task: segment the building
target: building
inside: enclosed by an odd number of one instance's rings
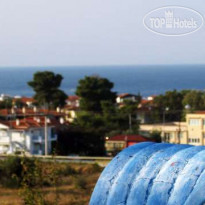
[[[9,95],[5,94],[1,94],[0,97],[0,101],[3,101],[12,99],[13,98]]]
[[[67,101],[66,99],[66,104],[69,106],[73,107],[77,107],[77,109],[80,105],[80,97],[79,97],[75,95],[73,96],[68,96]]]
[[[161,133],[163,143],[164,142],[166,142],[178,144],[188,144],[188,133],[187,126],[186,122],[169,122],[171,123],[153,124],[141,124],[140,127],[140,134],[141,134],[148,137],[152,132],[156,131]]]
[[[5,120],[14,119],[18,118],[17,117],[21,119],[22,118],[33,116],[44,116],[46,115],[55,118],[57,120],[58,120],[65,115],[64,114],[58,107],[56,110],[40,109],[36,107],[30,108],[22,107],[24,108],[18,108],[4,109],[0,109],[0,119]]]
[[[198,112],[186,114],[186,122],[175,122],[160,124],[141,124],[140,127],[140,133],[149,136],[151,132],[156,131],[157,131],[161,132],[162,140],[165,142],[180,144],[202,145],[205,145],[205,111],[196,111]]]
[[[71,123],[77,118],[77,114],[80,109],[79,107],[66,105],[63,109],[63,113],[65,114],[65,119],[66,121]]]
[[[126,101],[128,101],[137,102],[137,101],[139,98],[139,96],[127,93],[122,93],[124,94],[119,94],[116,99],[117,104],[121,104],[125,102]]]
[[[115,135],[117,136],[110,137],[106,137],[105,147],[106,149],[107,155],[114,155],[116,154],[125,148],[130,146],[141,142],[151,141],[153,141],[148,138],[138,135]]]
[[[189,138],[188,141],[189,144],[198,145],[205,145],[205,111],[199,111],[192,114],[188,114],[186,115],[186,119],[188,131]]]
[[[137,114],[137,119],[141,124],[150,123],[152,122],[152,111],[154,107],[154,99],[156,96],[152,95],[154,96],[150,96],[145,99],[142,99],[138,106],[138,108],[136,112]]]
[[[32,155],[41,155],[45,153],[45,135],[47,132],[48,152],[49,153],[50,153],[52,149],[52,142],[57,140],[57,136],[55,130],[59,123],[56,120],[43,117],[28,117],[30,118],[18,119],[11,121],[0,121],[0,153],[3,154],[21,153],[23,152],[28,153]],[[46,125],[46,130],[45,128]]]

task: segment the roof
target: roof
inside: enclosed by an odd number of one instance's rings
[[[150,100],[144,99],[142,99],[140,103],[143,104],[151,103],[150,102]]]
[[[147,138],[140,135],[118,135],[111,137],[107,140],[110,141],[130,141],[139,142],[152,141],[152,140]]]
[[[79,106],[71,105],[65,105],[64,108],[66,110],[72,110],[77,111],[75,110],[80,110]]]
[[[75,95],[71,96],[68,96],[67,101],[75,101],[80,99],[80,97]]]
[[[27,117],[29,118],[22,119],[18,119],[18,123],[17,124],[17,120],[7,121],[0,120],[0,124],[2,124],[9,127],[9,128],[14,129],[21,130],[25,130],[31,128],[40,128],[45,126],[45,117]],[[56,126],[61,125],[59,124],[61,123],[54,119],[50,119],[50,117],[48,122],[47,120],[47,126]]]
[[[33,98],[29,97],[23,97],[19,99],[21,100],[21,101],[25,103],[30,102],[35,102],[35,100]]]
[[[187,113],[190,114],[205,114],[205,111],[203,110],[201,111],[196,111],[193,113]]]
[[[16,115],[20,115],[24,116],[35,115],[35,116],[39,115],[43,115],[47,114],[45,115],[61,116],[64,114],[59,112],[58,112],[55,110],[41,109],[37,109],[37,111],[33,110],[35,109],[27,108],[21,109],[17,108],[19,109],[13,109],[14,113],[13,114],[11,109],[1,109],[0,111],[0,115],[3,116],[12,115],[10,114]],[[25,113],[24,111],[25,109]]]
[[[126,93],[121,93],[123,94],[119,94],[118,97],[122,98],[132,96],[136,97],[137,96],[132,94]]]
[[[15,102],[18,101],[22,101],[20,102],[27,104],[25,103],[31,102],[31,103],[35,102],[35,99],[31,97],[21,97],[17,98],[13,98],[14,103]]]

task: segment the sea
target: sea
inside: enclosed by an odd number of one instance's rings
[[[27,82],[32,80],[34,73],[38,71],[52,71],[55,73],[61,74],[64,78],[62,82],[61,89],[65,91],[69,95],[74,95],[77,86],[80,79],[82,79],[86,76],[96,75],[105,78],[107,78],[114,83],[113,91],[120,93],[127,93],[136,94],[140,93],[144,97],[162,94],[167,91],[177,89],[177,90],[190,89],[205,90],[205,65],[151,65],[139,65],[137,66],[84,66],[52,67],[0,67],[0,94],[7,94],[13,96],[26,96],[30,97],[34,94],[33,90],[27,84]]]

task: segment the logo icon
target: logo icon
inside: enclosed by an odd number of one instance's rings
[[[189,34],[193,33],[197,31],[203,26],[204,20],[202,15],[198,12],[192,9],[184,7],[172,6],[168,7],[164,7],[156,9],[150,12],[144,17],[143,22],[146,28],[150,31],[161,35],[170,36],[180,36]]]
[[[165,12],[166,26],[166,28],[173,28],[173,25],[174,15],[173,11],[168,11],[170,10],[166,11]]]

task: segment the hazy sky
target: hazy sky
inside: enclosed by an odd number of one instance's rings
[[[62,66],[73,65],[119,65],[156,64],[205,64],[205,25],[197,32],[186,36],[174,37],[167,37],[158,35],[148,31],[143,24],[143,18],[149,11],[162,6],[175,5],[188,7],[198,11],[204,16],[205,12],[205,5],[204,0],[118,0],[18,0],[0,0],[0,66],[54,66],[58,65]]]

